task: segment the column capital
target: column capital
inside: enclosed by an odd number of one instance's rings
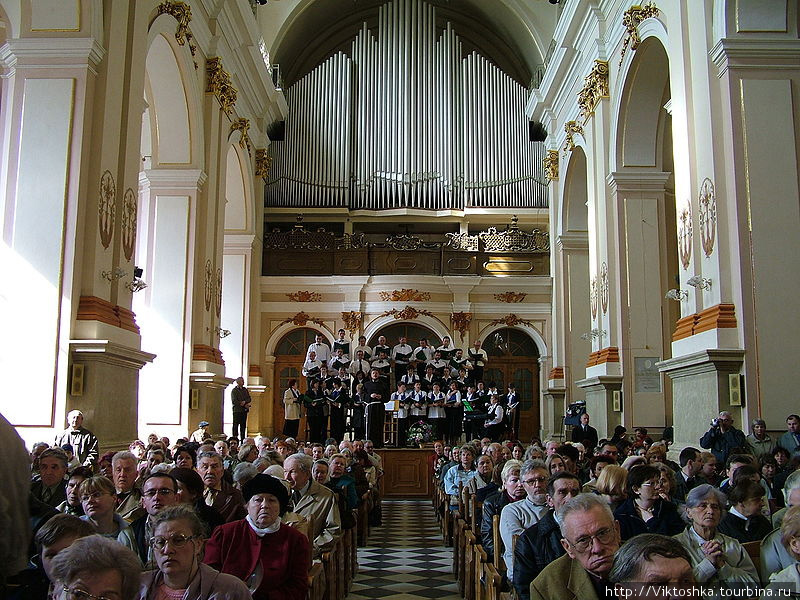
[[[71,355],[83,361],[91,360],[102,362],[137,370],[141,369],[146,363],[151,362],[155,359],[156,354],[145,352],[137,348],[133,348],[116,343],[109,340],[93,339],[73,339],[69,342]]]
[[[614,192],[647,192],[664,193],[666,183],[671,175],[671,173],[658,170],[626,170],[622,171],[617,171],[610,173],[607,177],[607,182]]]
[[[588,236],[588,232],[581,232],[579,233],[573,232],[562,234],[556,237],[556,245],[560,247],[563,251],[579,250],[588,251],[589,247]]]
[[[107,53],[105,49],[95,38],[71,37],[54,38],[50,37],[20,38],[10,40],[0,48],[0,63],[11,69],[18,68],[37,68],[41,69],[68,68],[89,68],[93,71]]]
[[[140,189],[155,188],[162,190],[170,190],[178,192],[183,191],[189,191],[193,192],[201,189],[207,179],[207,175],[204,171],[197,169],[147,169],[139,173],[139,183]]]

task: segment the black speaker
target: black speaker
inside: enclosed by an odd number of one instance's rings
[[[529,138],[530,142],[544,142],[546,139],[548,134],[545,128],[541,122],[533,121],[529,121]]]
[[[281,142],[285,140],[285,128],[286,124],[285,121],[279,121],[270,125],[267,130],[267,134],[270,140],[274,142],[280,141]]]

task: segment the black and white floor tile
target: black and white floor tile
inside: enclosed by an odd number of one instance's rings
[[[441,533],[430,500],[383,500],[383,526],[372,528],[367,547],[358,549],[359,571],[347,600],[381,599],[386,600],[404,600],[423,599],[454,600],[460,599],[457,583],[452,574],[452,549],[443,546]]]

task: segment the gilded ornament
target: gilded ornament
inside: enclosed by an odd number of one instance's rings
[[[188,44],[192,57],[196,56],[197,47],[193,40],[193,35],[189,28],[189,24],[192,18],[191,11],[191,7],[184,2],[166,0],[157,7],[157,14],[167,14],[173,16],[178,22],[175,37],[178,44],[182,46]],[[195,70],[199,65],[194,61]]]
[[[395,302],[408,301],[429,301],[431,296],[429,292],[421,292],[415,289],[403,289],[399,290],[394,290],[391,292],[380,292],[379,295],[383,301],[391,301]]]
[[[692,254],[693,236],[693,226],[692,219],[691,204],[687,202],[686,206],[681,212],[678,218],[679,222],[678,227],[678,238],[679,254],[682,266],[685,271],[689,268]]]
[[[654,3],[651,2],[646,5],[634,5],[623,13],[623,25],[626,29],[627,33],[625,38],[623,39],[620,60],[620,65],[629,46],[633,52],[637,49],[641,41],[638,31],[638,25],[647,18],[655,18],[659,16],[660,12]]]
[[[240,138],[238,143],[241,148],[247,150],[249,156],[252,154],[252,144],[248,132],[250,125],[249,120],[245,118],[237,118],[231,125],[231,131],[238,131],[241,133]]]
[[[476,234],[472,236],[467,233],[445,233],[445,235],[448,239],[447,245],[450,249],[473,252],[477,252],[479,248],[479,238]]]
[[[600,99],[609,97],[609,70],[607,61],[595,60],[592,70],[585,79],[585,84],[578,94],[578,104],[580,111],[580,115],[585,123],[593,114]]]
[[[217,317],[221,317],[222,291],[222,269],[218,267],[216,272],[215,291],[215,310]]]
[[[305,326],[309,322],[311,322],[324,327],[324,321],[312,317],[303,311],[302,311],[291,317],[290,317],[281,322],[281,324],[292,323],[297,326]]]
[[[308,291],[299,291],[285,294],[291,302],[322,302],[322,297],[321,293]]]
[[[499,302],[510,303],[519,303],[523,301],[528,294],[523,292],[516,292],[508,291],[503,293],[498,294],[494,294],[494,298]]]
[[[357,311],[341,312],[342,320],[344,324],[344,328],[348,330],[352,337],[356,332],[358,332],[361,326],[363,316],[361,312]]]
[[[107,170],[102,174],[99,186],[99,197],[98,210],[99,230],[101,242],[104,248],[107,250],[113,237],[115,221],[116,205],[116,187],[114,179],[110,171]]]
[[[543,164],[546,176],[551,181],[559,179],[559,152],[556,150],[548,150],[547,154],[543,160]]]
[[[214,94],[218,101],[222,110],[227,114],[231,114],[235,105],[237,97],[237,91],[231,82],[230,75],[223,69],[221,57],[211,57],[206,61],[207,79],[206,93]]]
[[[123,196],[121,226],[122,247],[124,255],[127,261],[131,260],[133,255],[135,244],[137,229],[137,199],[133,190],[129,187]]]
[[[214,292],[213,269],[212,264],[210,259],[207,259],[205,267],[204,296],[205,310],[210,312]]]
[[[255,155],[255,173],[257,177],[261,177],[266,182],[268,176],[272,165],[273,158],[267,154],[267,149],[257,149]]]
[[[597,317],[598,305],[598,282],[596,274],[592,279],[590,285],[590,307],[593,321]]]
[[[520,229],[517,224],[518,220],[517,215],[512,215],[512,224],[502,231],[498,231],[495,227],[491,227],[487,230],[479,233],[478,236],[483,244],[485,252],[541,252],[548,251],[550,247],[549,234],[538,229],[534,229],[529,233]]]
[[[415,309],[414,307],[406,306],[403,310],[393,309],[383,313],[379,316],[392,316],[396,319],[401,320],[416,320],[420,315],[429,316],[435,316],[431,312],[421,309]]]
[[[463,341],[464,336],[470,325],[473,315],[469,312],[456,312],[451,314],[451,323],[454,330],[458,332],[462,341]]]
[[[524,325],[533,327],[533,323],[530,321],[522,319],[513,313],[501,318],[493,320],[490,324],[490,326],[503,325],[511,327],[519,325]]]
[[[601,307],[603,314],[607,313],[609,301],[609,287],[608,268],[606,262],[603,262],[601,266],[600,276],[599,291]]]
[[[575,147],[574,140],[574,135],[578,134],[583,135],[584,131],[581,125],[579,125],[576,121],[572,120],[565,123],[564,129],[567,134],[565,140],[564,150],[572,151]]]
[[[699,197],[699,206],[698,213],[702,247],[706,256],[709,257],[713,252],[715,243],[717,219],[717,212],[714,183],[708,178],[705,178],[701,185]]]

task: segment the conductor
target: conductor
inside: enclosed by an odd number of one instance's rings
[[[385,404],[389,399],[389,389],[387,384],[381,376],[379,369],[373,368],[370,372],[370,379],[364,383],[364,388],[367,404],[365,411],[366,413],[366,422],[367,438],[373,441],[376,448],[382,448],[384,440]]]

